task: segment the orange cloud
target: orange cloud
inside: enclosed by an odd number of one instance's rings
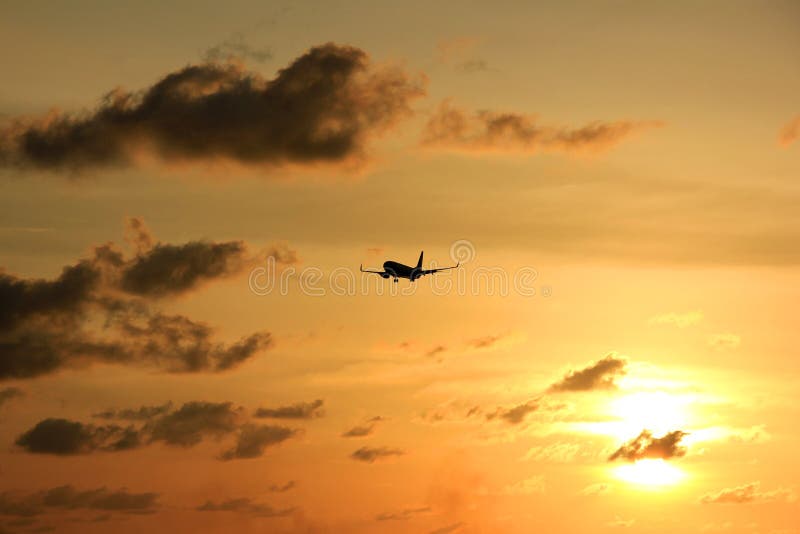
[[[454,106],[448,101],[443,101],[430,118],[423,132],[422,145],[427,147],[473,153],[535,153],[540,151],[574,153],[597,153],[608,149],[634,134],[647,129],[663,126],[661,121],[637,121],[625,120],[609,122],[596,121],[576,128],[540,125],[535,116],[509,112],[479,111],[471,113]]]

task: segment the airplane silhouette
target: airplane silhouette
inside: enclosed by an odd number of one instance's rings
[[[367,270],[363,269],[363,263],[360,267],[360,272],[372,273],[377,274],[386,279],[393,277],[395,284],[401,278],[409,279],[412,282],[423,276],[446,270],[458,268],[460,265],[460,261],[455,266],[426,270],[422,269],[422,265],[424,250],[420,254],[418,262],[415,267],[408,266],[394,261],[386,261],[383,265],[383,271]]]

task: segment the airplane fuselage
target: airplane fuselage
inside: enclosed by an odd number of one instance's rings
[[[386,279],[390,276],[396,278],[404,278],[413,281],[421,276],[419,268],[409,266],[393,261],[386,261],[383,265],[383,269],[387,274]]]

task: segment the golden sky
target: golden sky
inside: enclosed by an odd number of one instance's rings
[[[793,1],[729,1],[696,2],[405,2],[206,3],[2,2],[0,13],[0,532],[133,533],[585,533],[589,532],[799,534],[798,350],[800,157],[800,5]],[[425,269],[460,264],[460,268],[397,283],[358,271],[359,264],[379,270],[386,259],[414,265],[422,249]]]

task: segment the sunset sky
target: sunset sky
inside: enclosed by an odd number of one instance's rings
[[[1,2],[0,12],[0,532],[131,533],[660,533],[800,534],[800,361],[797,310],[800,297],[800,3],[792,1],[551,2],[334,2]],[[411,282],[359,273],[392,260],[414,266],[424,249],[424,268],[461,266]]]

